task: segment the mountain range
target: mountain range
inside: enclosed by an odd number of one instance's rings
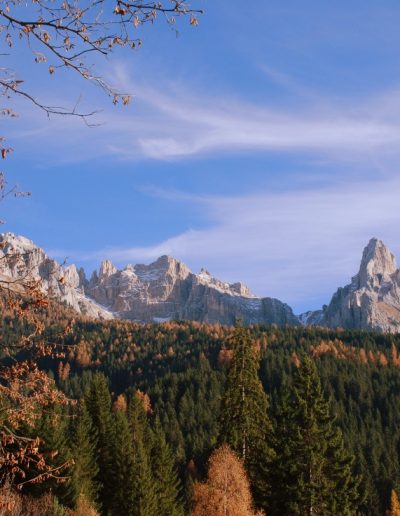
[[[400,332],[400,273],[394,256],[381,240],[371,239],[363,253],[359,271],[347,286],[338,289],[327,306],[320,310],[295,315],[288,305],[277,299],[253,295],[247,287],[241,282],[229,284],[215,278],[204,268],[196,275],[183,263],[170,256],[162,256],[149,265],[128,265],[120,271],[108,260],[102,262],[99,271],[95,271],[89,280],[82,268],[78,270],[75,265],[65,266],[48,257],[45,251],[26,238],[12,233],[2,233],[0,237],[0,281],[20,279],[33,281],[40,280],[43,288],[54,298],[69,305],[77,311],[90,317],[107,319],[118,318],[141,322],[164,322],[170,320],[191,320],[210,323],[232,324],[239,318],[246,324],[313,325],[371,330],[383,332]]]

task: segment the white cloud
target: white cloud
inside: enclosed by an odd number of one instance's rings
[[[95,255],[97,259],[111,258],[118,263],[150,261],[163,254],[172,255],[184,261],[195,270],[205,265],[216,276],[228,281],[244,281],[259,295],[278,297],[292,305],[298,310],[317,308],[320,303],[328,301],[336,288],[343,285],[357,272],[363,248],[371,237],[382,238],[395,252],[400,250],[398,239],[398,229],[400,222],[398,195],[400,188],[400,180],[365,182],[352,185],[351,190],[339,187],[278,193],[264,193],[231,198],[212,197],[196,199],[212,220],[211,227],[187,231],[152,246],[115,249],[105,249]],[[183,200],[184,196],[177,194],[176,200]]]
[[[293,114],[263,106],[246,105],[237,101],[227,102],[217,98],[213,104],[204,100],[185,99],[182,95],[168,97],[154,92],[150,96],[152,106],[166,117],[160,125],[151,132],[151,136],[141,135],[137,142],[142,154],[149,157],[161,159],[198,155],[204,153],[229,152],[313,151],[320,153],[332,153],[343,152],[351,154],[376,151],[395,150],[400,142],[400,125],[397,119],[393,119],[390,113],[375,107],[361,109],[356,113],[337,108],[310,109]],[[129,146],[120,147],[119,151],[127,157],[130,157]]]
[[[194,96],[176,85],[158,82],[157,87],[133,86],[126,69],[121,72],[117,70],[115,76],[125,91],[136,91],[137,98],[129,110],[105,111],[102,117],[108,123],[96,128],[89,128],[71,119],[54,119],[45,124],[32,116],[22,120],[31,147],[35,147],[44,161],[48,161],[48,153],[53,153],[50,160],[84,160],[106,156],[129,160],[149,158],[166,160],[226,152],[232,155],[238,152],[308,152],[313,159],[336,163],[344,156],[361,164],[379,170],[379,182],[355,182],[357,167],[352,167],[352,180],[341,184],[335,176],[331,182],[335,187],[290,191],[290,185],[283,185],[284,191],[234,197],[191,197],[190,201],[201,205],[212,225],[202,229],[192,229],[151,246],[104,250],[85,259],[101,259],[107,256],[121,262],[149,261],[165,253],[181,258],[196,270],[205,265],[216,275],[229,281],[244,280],[257,294],[277,297],[301,309],[317,307],[322,300],[327,302],[337,286],[342,285],[356,272],[363,247],[371,236],[383,238],[393,247],[397,242],[400,217],[398,197],[400,181],[396,179],[400,145],[400,90],[393,90],[371,99],[344,102],[337,99],[311,99],[291,112],[268,104],[256,105],[248,101],[213,96],[211,92]],[[186,195],[178,194],[175,201],[183,201]],[[46,145],[37,145],[38,139],[46,139]],[[390,163],[388,168],[380,170],[381,163]],[[174,199],[174,194],[164,193],[164,197]]]
[[[370,99],[346,100],[308,97],[298,102],[296,111],[292,106],[290,111],[271,105],[267,98],[263,104],[256,104],[246,100],[213,95],[212,91],[200,94],[189,94],[185,88],[159,80],[156,87],[145,84],[136,86],[130,78],[126,68],[121,65],[115,68],[114,79],[123,90],[136,92],[131,107],[118,109],[106,105],[104,112],[94,119],[105,124],[95,128],[88,128],[79,121],[65,118],[46,119],[42,116],[25,112],[22,121],[25,132],[10,134],[10,138],[18,139],[26,136],[30,130],[30,142],[24,142],[28,153],[35,147],[44,160],[50,153],[53,160],[57,155],[60,160],[85,160],[104,156],[135,161],[146,158],[166,160],[221,153],[288,152],[303,152],[314,153],[315,157],[328,156],[332,159],[345,156],[367,161],[371,155],[384,156],[393,154],[397,156],[400,143],[400,111],[399,104],[400,90],[390,91]],[[73,148],[74,153],[65,152],[65,148]],[[15,130],[20,131],[21,127],[17,122]]]

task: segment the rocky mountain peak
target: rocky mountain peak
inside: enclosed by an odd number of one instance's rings
[[[128,265],[119,271],[110,260],[102,261],[99,271],[94,271],[88,282],[83,269],[77,269],[75,265],[65,267],[47,256],[45,251],[28,239],[10,233],[0,234],[0,258],[6,254],[8,259],[0,260],[0,276],[9,278],[28,277],[39,279],[44,290],[50,291],[54,297],[71,306],[79,312],[94,317],[110,318],[117,317],[144,322],[161,322],[173,319],[192,320],[214,323],[233,324],[238,318],[247,323],[299,324],[290,307],[275,299],[254,297],[243,283],[230,284],[213,277],[205,268],[197,276],[182,262],[166,254],[149,264]]]
[[[380,239],[372,238],[364,249],[359,272],[355,278],[357,284],[357,288],[363,288],[368,286],[377,287],[384,281],[389,280],[391,275],[395,273],[397,269],[397,266],[395,257],[388,248]]]
[[[162,322],[173,319],[194,320],[205,322],[232,324],[238,318],[248,323],[299,324],[298,320],[288,306],[275,299],[255,297],[243,283],[230,284],[214,278],[204,267],[199,274],[195,274],[182,262],[170,256],[164,255],[149,264],[129,265],[104,278],[94,274],[85,288],[85,294],[107,308],[118,317],[143,322]],[[112,270],[109,265],[106,270]]]
[[[237,282],[230,285],[231,290],[238,294],[238,295],[246,297],[255,297],[250,290],[244,283],[240,282]]]
[[[75,265],[73,264],[63,269],[65,270],[64,271],[64,283],[68,284],[71,288],[78,288],[81,286],[80,283],[80,277],[77,269]]]
[[[30,249],[35,247],[34,243],[32,241],[25,237],[17,235],[11,232],[6,232],[0,235],[1,241],[5,243],[6,244],[15,246],[16,248],[25,249]]]
[[[37,247],[32,241],[25,237],[21,236],[15,234],[10,232],[5,232],[7,233],[0,234],[0,249],[4,254],[11,255],[19,256],[20,260],[29,261],[37,261],[42,259],[46,256],[43,250]]]
[[[109,277],[111,276],[117,272],[117,268],[114,266],[110,260],[105,260],[100,264],[99,277],[100,279]]]
[[[149,264],[149,267],[157,268],[161,268],[168,269],[168,268],[175,267],[177,264],[181,264],[181,262],[175,258],[171,256],[167,255],[162,255],[153,262]]]
[[[93,317],[112,318],[112,314],[92,300],[85,296],[83,288],[86,281],[83,270],[78,271],[75,265],[64,267],[54,260],[48,257],[44,250],[39,247],[27,238],[8,232],[0,235],[0,273],[5,280],[23,278],[24,282],[39,281],[41,289],[46,292],[51,292],[52,296],[73,307],[77,312],[84,313]]]
[[[150,274],[157,274],[157,273],[161,276],[167,275],[171,276],[176,279],[186,279],[191,272],[189,268],[183,263],[173,257],[167,255],[163,255],[154,262],[147,266],[141,265],[136,265],[136,270],[139,270],[139,266],[143,271],[147,270]]]
[[[0,257],[8,256],[0,261],[0,273],[16,278],[26,276],[27,270],[32,277],[38,274],[39,267],[42,266],[43,271],[49,269],[49,260],[46,254],[30,240],[24,237],[16,235],[10,232],[7,232],[0,235]]]
[[[305,324],[316,324],[334,328],[338,327],[396,333],[400,331],[400,271],[397,266],[395,257],[382,241],[376,238],[372,238],[364,249],[358,274],[352,278],[352,282],[336,291],[329,304],[321,310],[300,315],[300,320]]]

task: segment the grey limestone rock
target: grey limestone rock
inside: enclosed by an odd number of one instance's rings
[[[40,281],[40,286],[51,297],[68,304],[78,312],[93,317],[108,319],[114,317],[111,313],[86,296],[84,292],[84,278],[82,271],[78,271],[74,265],[65,267],[48,257],[46,253],[29,239],[10,233],[0,234],[0,274],[4,281],[18,279],[19,291],[23,294],[23,285],[28,285],[34,282]]]
[[[233,324],[238,319],[246,323],[300,324],[289,307],[276,299],[267,298],[263,299],[252,295],[249,289],[241,283],[228,284],[215,278],[205,269],[201,269],[199,274],[192,273],[186,265],[169,256],[163,256],[149,265],[130,265],[107,276],[95,273],[92,278],[86,291],[88,295],[108,308],[122,318],[146,322],[172,320],[193,320],[210,323]]]
[[[161,322],[169,320],[192,320],[211,323],[234,324],[238,318],[246,324],[259,323],[291,324],[298,325],[299,321],[289,306],[276,299],[255,297],[250,291],[247,286],[239,282],[231,284],[216,279],[204,268],[196,275],[183,263],[170,256],[162,256],[149,265],[128,265],[119,271],[109,260],[102,261],[99,271],[94,272],[88,282],[83,269],[77,269],[75,265],[63,266],[47,256],[45,252],[28,239],[9,233],[0,236],[0,276],[10,278],[24,278],[30,281],[40,280],[42,288],[48,292],[52,297],[68,304],[78,312],[94,317],[110,318],[114,317],[143,322]]]
[[[372,238],[364,250],[359,271],[352,279],[350,284],[337,290],[328,306],[322,311],[312,312],[305,324],[317,324],[334,328],[338,327],[396,333],[400,331],[400,271],[397,267],[395,257],[380,239]],[[299,319],[304,319],[305,313]]]

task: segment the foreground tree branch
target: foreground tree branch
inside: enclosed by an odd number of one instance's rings
[[[120,103],[127,105],[131,98],[129,93],[119,91],[95,73],[93,64],[87,60],[91,56],[107,57],[116,47],[138,48],[142,43],[137,30],[146,23],[153,23],[160,17],[173,28],[178,18],[186,17],[194,27],[198,24],[197,16],[201,11],[190,7],[186,0],[162,0],[155,2],[90,0],[86,2],[79,0],[32,0],[25,3],[20,0],[0,0],[0,40],[7,51],[0,54],[2,61],[12,64],[0,67],[0,96],[9,103],[16,97],[26,99],[48,115],[71,116],[80,118],[89,125],[89,119],[97,111],[85,112],[80,111],[78,102],[72,109],[50,105],[46,102],[38,99],[26,88],[21,73],[13,64],[13,53],[22,43],[37,64],[48,63],[47,73],[53,75],[60,69],[72,70],[78,76],[95,84],[111,97],[114,104]],[[57,342],[48,342],[43,321],[43,311],[48,310],[50,304],[49,293],[44,291],[41,282],[27,274],[16,279],[0,277],[0,303],[3,309],[3,325],[5,313],[12,320],[24,321],[27,331],[19,337],[18,342],[6,342],[0,330],[0,484],[13,483],[21,488],[29,482],[37,483],[55,476],[62,481],[67,463],[55,468],[50,466],[40,448],[41,437],[31,437],[29,431],[47,408],[53,405],[66,405],[71,403],[55,386],[54,382],[37,366],[40,357],[61,357],[63,352],[57,346]],[[8,188],[4,173],[0,171],[0,201],[11,195],[17,196],[30,195],[19,191],[16,187]],[[13,264],[24,259],[23,253],[9,251],[0,258]],[[5,138],[0,135],[0,156],[3,160],[14,150],[5,143]],[[0,106],[0,116],[15,117],[16,113],[10,108]],[[68,322],[60,332],[64,334],[72,329]],[[25,474],[31,467],[37,472],[33,477]]]
[[[161,16],[172,28],[179,17],[188,17],[191,25],[196,26],[201,10],[191,8],[185,0],[164,0],[157,2],[123,1],[117,0],[111,8],[106,0],[93,0],[85,5],[77,0],[73,2],[63,1],[50,2],[33,0],[26,8],[20,1],[0,1],[0,31],[4,36],[4,41],[11,53],[16,39],[25,42],[37,63],[49,62],[48,72],[53,75],[57,69],[64,68],[73,70],[84,79],[92,81],[112,97],[115,103],[121,99],[124,105],[129,102],[129,95],[116,90],[101,77],[95,74],[91,65],[87,61],[87,57],[93,53],[106,57],[116,46],[136,48],[142,44],[138,32],[139,27],[147,23],[153,23]],[[10,70],[3,69],[0,78],[0,85],[6,93],[13,92],[26,97],[39,107],[44,108],[46,104],[36,100],[28,93],[19,89],[22,79],[5,79]],[[46,106],[46,111],[58,114],[68,114],[63,111],[57,112]]]

